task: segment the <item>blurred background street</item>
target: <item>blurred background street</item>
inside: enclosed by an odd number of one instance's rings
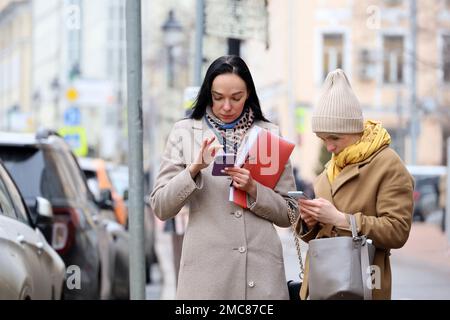
[[[410,237],[404,248],[392,251],[393,287],[392,298],[397,299],[450,299],[450,175],[450,57],[450,0],[41,0],[0,0],[0,184],[7,187],[0,206],[11,211],[0,214],[0,257],[18,256],[21,260],[0,270],[0,284],[5,283],[20,265],[25,272],[0,291],[0,299],[128,299],[130,295],[130,265],[139,266],[134,285],[144,286],[147,299],[174,299],[176,289],[176,272],[188,213],[184,213],[166,222],[159,221],[150,209],[148,196],[153,187],[169,132],[174,123],[187,115],[194,102],[207,67],[219,56],[233,54],[241,56],[251,69],[264,116],[280,127],[283,136],[296,144],[290,160],[295,170],[297,188],[311,195],[312,183],[330,157],[319,138],[311,130],[311,114],[326,75],[338,67],[345,71],[361,104],[365,118],[381,121],[391,136],[391,144],[415,180],[413,226]],[[294,243],[288,230],[278,230],[283,243],[287,279],[296,279],[298,271]],[[142,73],[142,85],[132,81],[131,63]],[[41,290],[30,290],[23,284],[26,277],[34,279]],[[127,48],[140,48],[142,59],[130,54],[127,66]],[[142,128],[142,140],[128,138]],[[139,10],[127,10],[126,3],[139,5]],[[136,28],[127,38],[127,24]],[[139,125],[133,122],[132,110],[137,116]],[[12,247],[21,249],[11,254]]]

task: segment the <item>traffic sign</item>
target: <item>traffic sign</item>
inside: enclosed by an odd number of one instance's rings
[[[268,42],[268,15],[267,0],[206,0],[205,13],[205,32],[210,35],[244,40],[249,39],[255,39]]]
[[[75,107],[68,107],[64,112],[64,124],[68,126],[77,126],[81,124],[81,113],[79,108]]]
[[[77,90],[75,88],[71,87],[66,92],[66,97],[69,102],[73,102],[77,100],[79,96],[79,94]]]
[[[65,140],[69,145],[76,156],[84,157],[88,155],[88,147],[86,131],[85,127],[77,126],[66,126],[61,128],[58,132]]]

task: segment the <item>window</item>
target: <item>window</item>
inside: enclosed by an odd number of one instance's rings
[[[62,166],[55,162],[59,161],[51,150],[42,150],[32,147],[2,147],[0,151],[0,156],[19,188],[24,198],[28,201],[33,201],[37,196],[41,196],[47,199],[51,202],[63,199],[76,199],[77,192],[71,181],[70,175],[60,168]]]
[[[403,36],[384,36],[383,47],[384,56],[383,63],[383,78],[385,83],[403,83],[403,70],[404,60],[403,56],[404,48],[404,41]]]
[[[343,34],[327,34],[323,36],[323,79],[325,79],[328,73],[338,68],[343,68]]]
[[[28,225],[30,225],[30,223],[28,219],[27,210],[21,196],[18,191],[11,179],[6,172],[3,167],[0,166],[0,173],[5,186],[8,190],[13,205],[17,216],[20,221]]]
[[[443,50],[442,54],[443,60],[442,67],[443,65],[443,79],[444,83],[450,83],[450,35],[446,35],[444,36],[443,37]]]

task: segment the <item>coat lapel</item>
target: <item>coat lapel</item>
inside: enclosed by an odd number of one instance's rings
[[[334,196],[341,186],[345,184],[348,181],[359,175],[359,164],[355,164],[347,166],[346,166],[336,178],[331,185],[331,192],[332,196]]]
[[[205,122],[203,116],[202,119],[196,120],[198,119],[193,119],[193,125],[192,125],[194,136],[195,145],[199,148],[205,138],[212,138],[214,135],[215,137],[214,133],[208,126]],[[213,145],[220,144],[220,141],[217,141],[217,137],[216,136],[216,141],[214,141]]]

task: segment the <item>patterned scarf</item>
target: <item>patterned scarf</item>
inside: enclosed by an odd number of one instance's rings
[[[237,151],[242,140],[248,130],[252,125],[254,121],[254,114],[250,107],[245,107],[240,117],[231,123],[226,123],[217,118],[213,113],[211,107],[207,107],[205,117],[206,121],[224,147],[224,152],[237,154]]]
[[[381,123],[376,121],[369,120],[365,122],[365,126],[363,134],[361,138],[358,142],[347,147],[337,155],[333,155],[330,161],[327,165],[327,176],[331,184],[346,165],[358,163],[367,159],[382,147],[390,144],[391,138],[386,129],[382,127]]]

